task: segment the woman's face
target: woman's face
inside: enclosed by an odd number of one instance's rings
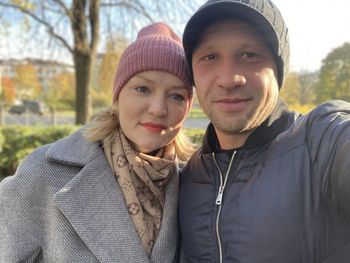
[[[182,81],[178,78],[170,73],[158,71],[145,71],[135,75],[125,84],[120,93],[118,99],[119,116],[120,126],[125,135],[130,141],[134,149],[144,153],[148,153],[156,150],[168,144],[173,141],[179,131],[188,112],[190,106],[189,99],[189,91]]]

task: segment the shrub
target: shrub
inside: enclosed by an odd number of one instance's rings
[[[31,152],[38,147],[55,141],[68,135],[80,127],[72,125],[70,126],[51,126],[47,127],[41,126],[5,126],[0,128],[0,176],[5,176],[13,174],[21,160],[22,160]]]
[[[0,181],[6,176],[14,174],[18,165],[30,152],[43,145],[50,143],[67,136],[79,128],[79,126],[69,125],[64,126],[8,126],[0,127]],[[193,142],[200,146],[204,132],[204,129],[185,129],[185,133],[190,136]]]
[[[198,128],[194,128],[188,129],[189,128],[185,129],[184,128],[184,132],[191,138],[192,142],[200,146],[202,143],[203,136],[205,132],[205,129]]]

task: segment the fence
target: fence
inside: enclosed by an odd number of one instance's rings
[[[39,125],[50,126],[58,124],[74,124],[74,116],[70,115],[58,116],[56,111],[52,110],[41,115],[37,114],[27,111],[21,114],[9,113],[7,109],[0,105],[0,125]]]

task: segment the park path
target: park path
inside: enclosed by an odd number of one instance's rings
[[[33,114],[24,114],[20,115],[5,113],[4,116],[3,125],[51,125],[53,122],[52,116],[48,115],[41,116]],[[209,119],[193,119],[189,118],[185,121],[184,126],[186,128],[200,128],[205,129],[209,122]],[[58,116],[54,119],[55,124],[63,124],[74,125],[74,117],[58,117]]]

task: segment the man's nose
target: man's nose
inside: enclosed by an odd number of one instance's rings
[[[240,66],[232,60],[227,60],[221,65],[221,69],[219,70],[218,85],[223,88],[235,88],[244,86],[246,83],[246,78],[244,73]]]

